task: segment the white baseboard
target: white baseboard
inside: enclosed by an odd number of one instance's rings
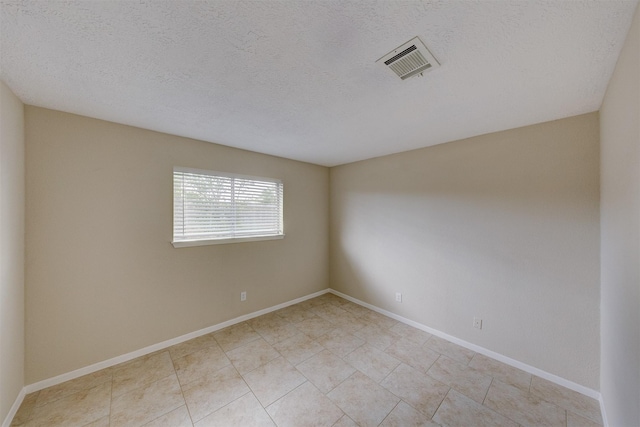
[[[16,398],[9,412],[2,423],[2,427],[10,427],[10,425],[25,397],[27,393],[26,392],[25,387],[23,387]]]
[[[601,401],[601,397],[600,392],[581,385],[508,357],[472,343],[460,339],[406,318],[364,302],[349,296],[333,289],[329,289],[329,292],[362,306],[419,329],[476,352],[492,358],[501,362],[542,378],[597,400]]]
[[[66,373],[31,384],[24,387],[22,395],[28,394],[49,387],[116,365],[172,346],[233,325],[304,301],[327,293],[330,289],[327,289],[261,310],[237,317],[233,319],[190,333],[168,340],[119,356],[100,362]]]
[[[19,394],[1,427],[8,427],[24,399],[25,395],[67,381],[140,357],[227,327],[286,307],[330,292],[347,300],[434,335],[504,363],[562,386],[598,400],[600,403],[604,427],[608,427],[606,413],[600,392],[581,385],[487,349],[460,339],[367,303],[332,289],[326,289],[321,291],[245,315],[193,332],[116,357],[25,386]]]
[[[600,393],[600,398],[598,399],[599,401],[600,407],[603,423],[603,427],[609,427],[609,423],[608,420],[604,403],[603,397]]]

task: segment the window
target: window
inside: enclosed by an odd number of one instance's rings
[[[174,168],[174,202],[173,245],[177,247],[283,238],[283,185],[280,180],[245,176],[225,173],[183,168]]]

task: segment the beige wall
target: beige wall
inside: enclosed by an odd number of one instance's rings
[[[640,9],[637,9],[631,28],[608,87],[601,111],[601,321],[601,390],[610,426],[640,426],[640,420]]]
[[[589,114],[336,167],[330,170],[331,206],[330,232],[330,282],[337,290],[433,328],[596,390],[599,386],[599,170],[598,113]],[[484,320],[482,331],[472,327],[474,315]],[[395,291],[403,293],[403,303],[394,302]]]
[[[328,288],[328,168],[321,167],[26,105],[27,214],[26,219],[27,270],[26,380],[28,384],[117,356],[248,313]],[[284,186],[284,216],[286,238],[279,240],[175,249],[170,243],[172,236],[172,170],[174,165],[283,179]],[[240,303],[240,291],[248,291],[248,301]]]
[[[25,202],[24,169],[24,108],[21,102],[4,83],[0,81],[0,237],[0,338],[0,422],[5,419],[24,384],[24,224]]]

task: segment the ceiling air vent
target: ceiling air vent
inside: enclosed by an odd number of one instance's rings
[[[390,69],[403,80],[413,76],[420,75],[424,72],[430,70],[439,66],[439,63],[417,36],[411,40],[385,55],[376,62]]]

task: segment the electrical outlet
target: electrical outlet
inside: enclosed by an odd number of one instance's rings
[[[398,292],[395,294],[395,298],[396,302],[402,302],[402,294]]]
[[[242,293],[241,291],[240,300],[242,301],[246,301],[247,295],[247,294],[244,290]]]
[[[474,317],[473,322],[473,327],[478,329],[482,329],[482,319],[477,317]]]

